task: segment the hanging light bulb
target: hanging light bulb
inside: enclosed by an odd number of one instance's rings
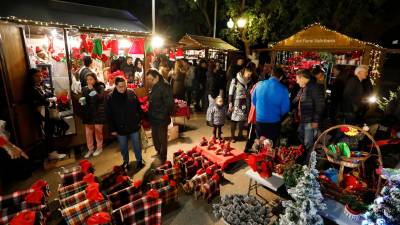
[[[153,36],[151,43],[153,48],[159,48],[163,46],[164,44],[164,39],[162,37],[158,36]]]
[[[237,22],[238,27],[240,28],[244,28],[246,24],[246,19],[242,18],[239,18]]]
[[[234,26],[234,22],[231,17],[227,23],[227,27],[230,29],[232,29]]]

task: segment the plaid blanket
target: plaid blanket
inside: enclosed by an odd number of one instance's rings
[[[162,199],[156,199],[146,196],[141,198],[118,209],[114,210],[112,214],[113,216],[114,224],[122,225],[133,225],[131,224],[140,225],[161,225],[161,211]]]
[[[86,200],[84,201],[62,210],[61,213],[65,220],[67,224],[72,225],[80,225],[85,224],[87,218],[95,213],[100,212],[111,212],[111,202],[106,199],[99,201],[92,201]]]
[[[181,170],[179,169],[174,168],[170,168],[170,169],[165,170],[163,175],[168,175],[168,178],[171,180],[179,181],[181,177]]]
[[[25,196],[29,194],[30,193],[34,192],[34,189],[26,189],[28,190],[18,191],[8,195],[2,196],[0,196],[0,209],[11,207],[15,205],[17,205],[24,201],[25,201]]]
[[[174,202],[178,200],[178,189],[175,187],[173,187],[169,185],[167,186],[166,186],[157,190],[159,194],[159,196],[162,200],[163,206],[167,205],[172,202]]]
[[[79,192],[72,195],[66,198],[60,200],[60,204],[62,208],[67,208],[84,201],[85,199],[86,201],[86,190]]]
[[[171,165],[167,164],[163,164],[165,165],[162,165],[154,169],[155,176],[156,175],[160,175],[164,173],[164,170],[168,169],[172,167],[172,163]]]
[[[192,165],[185,167],[185,180],[189,180],[195,176],[197,171],[199,168],[200,167],[196,167],[193,163]]]
[[[72,195],[82,191],[87,187],[87,183],[83,181],[82,181],[63,187],[59,187],[58,191],[59,195],[59,198],[62,199],[66,198]]]
[[[220,186],[219,182],[216,181],[212,179],[210,179],[207,183],[203,184],[201,188],[201,192],[203,196],[203,198],[209,202],[211,201],[213,197],[220,195]]]
[[[142,197],[142,193],[141,190],[133,186],[131,186],[109,195],[108,196],[108,197],[112,204],[112,208],[115,209],[122,207],[122,206],[131,202],[133,202]]]
[[[123,171],[113,171],[109,173],[104,175],[99,178],[102,190],[106,190],[110,188],[116,184],[116,178],[120,175],[125,175],[127,174]]]
[[[150,190],[151,189],[156,189],[156,190],[164,187],[169,185],[169,181],[167,180],[163,180],[165,179],[162,178],[152,181],[148,184]]]
[[[115,184],[104,191],[108,194],[106,195],[108,195],[126,188],[132,185],[131,179],[130,181],[129,179],[121,183]]]
[[[46,205],[37,205],[33,206],[28,204],[25,203],[27,202],[22,202],[21,204],[17,206],[17,205],[11,209],[12,208],[6,208],[1,210],[0,224],[6,224],[21,211],[29,210],[34,211],[41,212],[45,215],[47,215],[48,211],[48,209]]]
[[[73,171],[75,172],[67,173],[61,173],[59,174],[61,179],[61,185],[63,186],[67,186],[72,184],[83,180],[83,178],[86,174],[80,171]]]

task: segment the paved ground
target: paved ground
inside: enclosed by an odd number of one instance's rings
[[[213,215],[211,205],[203,200],[195,200],[193,196],[186,195],[181,191],[179,202],[173,207],[168,208],[168,212],[163,214],[163,225],[209,225],[216,224],[221,225],[225,223],[218,221]],[[180,149],[186,150],[190,149],[199,142],[203,136],[207,137],[211,136],[211,128],[205,125],[204,114],[196,114],[187,123],[188,131],[181,133],[181,137],[177,140],[170,143],[168,150],[168,159],[172,159],[172,153]],[[229,173],[225,174],[226,181],[221,188],[221,195],[232,194],[243,194],[247,193],[249,181],[244,174],[248,167],[244,164],[238,166]],[[114,165],[118,165],[122,163],[122,159],[116,142],[112,142],[110,145],[106,146],[104,152],[99,156],[90,158],[96,169],[95,175],[100,175],[110,171]],[[43,178],[49,182],[51,191],[53,193],[51,201],[55,197],[57,188],[60,181],[56,172],[57,170],[49,171],[35,171],[32,177],[22,182],[17,183],[11,187],[10,191],[26,188],[38,178]],[[155,148],[151,147],[143,151],[143,157],[146,162],[146,167],[137,172],[133,169],[129,171],[134,180],[138,179],[142,179],[148,174],[151,167],[159,165],[159,161],[150,157],[155,154]],[[271,200],[278,196],[266,190],[262,190],[261,194],[263,197]],[[58,224],[60,218],[55,212],[51,219],[51,224]],[[232,145],[238,149],[243,150],[245,142],[239,142]],[[229,136],[229,126],[225,125],[223,131],[226,136]],[[134,161],[134,155],[132,150],[129,157]],[[182,123],[182,120],[178,118],[176,123]],[[220,200],[216,198],[212,202],[217,202]],[[52,201],[52,205],[56,207],[55,201]]]

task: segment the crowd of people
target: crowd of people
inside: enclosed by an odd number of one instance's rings
[[[327,85],[325,71],[317,66],[310,70],[298,70],[296,77],[297,87],[289,89],[284,69],[279,66],[263,65],[258,67],[252,62],[248,62],[243,58],[239,58],[228,68],[227,72],[223,71],[221,62],[214,60],[189,61],[185,59],[180,59],[173,63],[169,61],[156,58],[152,60],[151,67],[143,77],[150,86],[149,99],[149,109],[147,113],[143,113],[135,92],[128,87],[128,83],[138,75],[137,65],[142,63],[137,59],[133,65],[131,58],[127,57],[126,66],[121,68],[127,76],[116,77],[113,81],[114,87],[111,91],[106,91],[106,86],[91,68],[91,57],[83,59],[83,66],[78,73],[82,86],[82,97],[79,101],[82,108],[82,120],[85,127],[87,150],[83,157],[87,158],[101,154],[103,150],[104,125],[107,124],[111,134],[117,137],[124,167],[129,167],[128,141],[131,140],[138,168],[144,167],[144,163],[142,158],[139,132],[142,118],[146,116],[151,124],[154,146],[161,161],[167,160],[167,131],[174,109],[174,98],[186,100],[189,106],[193,105],[195,111],[206,112],[207,124],[213,128],[213,135],[217,138],[222,138],[222,129],[228,117],[230,121],[230,137],[232,142],[248,140],[250,137],[271,139],[273,143],[279,143],[280,138],[286,135],[282,133],[282,121],[291,118],[290,127],[298,126],[298,137],[307,150],[303,162],[307,162],[314,141],[327,119],[332,123],[360,124],[368,108],[364,100],[369,92],[364,83],[368,75],[368,67],[363,65],[357,67],[351,76],[342,74],[339,67],[333,67],[334,82]],[[53,150],[53,131],[54,121],[51,117],[51,109],[55,103],[54,95],[44,87],[39,70],[31,69],[28,74],[30,82],[29,94],[37,123],[41,129],[49,158],[54,159],[61,159],[66,156]],[[327,89],[331,90],[331,95],[327,95]]]

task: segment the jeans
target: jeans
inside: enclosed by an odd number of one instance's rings
[[[305,151],[302,156],[300,161],[303,165],[308,163],[310,159],[311,153],[313,146],[318,134],[318,129],[312,128],[312,127],[311,123],[300,123],[298,130],[299,137],[301,142],[305,149]]]
[[[128,135],[117,135],[117,137],[119,144],[120,149],[123,160],[125,163],[129,163],[129,159],[128,142],[128,138],[130,138],[132,142],[134,151],[135,157],[138,162],[142,162],[142,157],[141,144],[140,139],[139,132],[135,132]]]

